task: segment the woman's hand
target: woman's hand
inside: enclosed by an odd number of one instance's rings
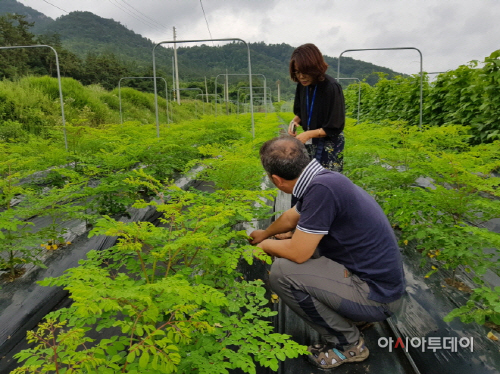
[[[296,137],[296,129],[299,125],[301,121],[300,117],[296,116],[295,116],[290,123],[288,129],[288,134],[292,136]],[[293,123],[293,127],[292,125]]]
[[[312,138],[311,133],[313,132],[309,131],[305,131],[295,137],[303,143],[305,144],[308,140]]]
[[[318,129],[306,131],[296,136],[296,138],[305,144],[308,140],[315,138],[320,138],[325,136],[326,134],[322,128]]]

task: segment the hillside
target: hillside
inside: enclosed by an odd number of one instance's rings
[[[152,60],[151,53],[154,43],[150,40],[135,33],[119,23],[111,19],[105,19],[88,12],[73,12],[65,16],[60,17],[54,22],[46,25],[40,32],[44,34],[59,34],[64,47],[70,51],[83,58],[89,53],[112,53],[119,57],[123,60],[129,62],[136,62],[139,66],[150,65]]]
[[[17,14],[26,16],[26,21],[31,23],[35,23],[32,32],[36,34],[41,32],[49,24],[55,21],[51,18],[45,15],[30,7],[26,6],[19,2],[15,0],[0,0],[0,15],[7,13]]]
[[[14,0],[1,0],[0,5],[0,15],[8,12],[26,15],[29,20],[35,24],[31,31],[37,35],[59,35],[63,47],[83,59],[90,54],[95,55],[112,54],[126,65],[129,71],[146,72],[152,76],[152,50],[155,43],[128,29],[117,21],[100,17],[90,12],[73,12],[53,20],[34,10]],[[244,74],[248,72],[246,48],[240,43],[232,43],[218,46],[216,41],[214,47],[212,43],[198,46],[181,45],[178,49],[180,80],[190,87],[189,82],[198,82],[199,87],[206,78],[210,82],[214,82],[216,75],[227,73],[232,74]],[[292,97],[295,88],[288,75],[288,62],[294,47],[287,44],[269,44],[261,43],[250,43],[252,68],[252,73],[265,75],[267,85],[276,96],[276,81],[281,81],[281,92],[284,97]],[[341,76],[346,77],[366,78],[368,83],[373,84],[379,79],[374,72],[385,72],[391,77],[398,74],[392,70],[347,57],[343,59]],[[157,48],[156,63],[158,74],[171,83],[173,50],[170,44]],[[324,56],[330,66],[329,74],[337,76],[337,57]],[[239,80],[244,87],[244,78],[231,77],[230,84],[234,85]],[[262,86],[264,82],[256,76],[254,86]],[[222,76],[217,81],[222,84]]]

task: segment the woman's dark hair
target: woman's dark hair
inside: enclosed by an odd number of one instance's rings
[[[289,67],[290,76],[293,81],[298,83],[299,81],[296,74],[297,71],[304,74],[311,76],[315,82],[324,80],[325,75],[328,65],[324,60],[323,56],[318,48],[314,44],[309,43],[296,47],[291,56]]]
[[[308,153],[303,143],[297,139],[289,135],[285,135],[270,140],[263,144],[260,150],[260,156],[262,164],[266,172],[270,175],[276,175],[287,180],[293,180],[299,177],[303,170],[306,168],[310,161]]]

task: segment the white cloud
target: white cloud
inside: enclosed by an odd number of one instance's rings
[[[485,0],[283,0],[202,0],[203,6],[213,38],[240,38],[248,42],[285,43],[296,46],[309,42],[315,43],[324,54],[335,57],[347,49],[410,47],[418,48],[423,53],[424,71],[442,71],[453,69],[474,59],[481,60],[499,47],[497,35],[500,35],[500,2]],[[53,18],[64,14],[58,7],[68,11],[90,11],[104,18],[112,18],[138,33],[156,42],[172,39],[172,26],[176,27],[179,40],[196,39],[208,39],[210,36],[199,0],[50,0],[51,5],[41,0],[23,0],[23,3]],[[419,69],[419,54],[415,51],[351,52],[347,56],[384,66],[405,73],[417,73]]]

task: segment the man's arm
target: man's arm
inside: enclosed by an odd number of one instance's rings
[[[293,207],[286,211],[274,222],[265,230],[256,230],[249,235],[252,237],[251,244],[256,244],[268,254],[272,256],[286,258],[297,263],[301,263],[307,261],[313,254],[318,244],[323,236],[322,234],[310,234],[296,229],[291,239],[281,240],[268,240],[269,237],[280,233],[289,231],[295,228],[299,220],[300,216],[298,212]]]
[[[249,242],[252,244],[257,244],[270,237],[274,235],[294,230],[299,220],[300,216],[294,206],[286,211],[275,221],[265,230],[256,230],[251,233],[250,236],[253,239]]]
[[[281,257],[300,264],[310,259],[317,247],[324,234],[313,234],[304,232],[296,229],[291,239],[283,240],[273,240],[267,239],[258,244],[258,247],[262,248],[266,253],[272,256]]]

